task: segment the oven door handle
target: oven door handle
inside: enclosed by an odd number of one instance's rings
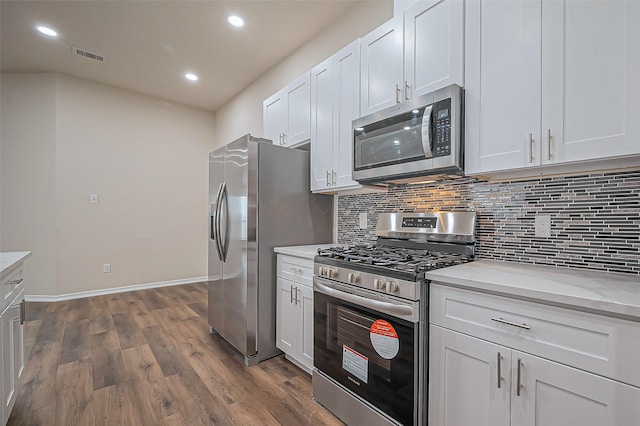
[[[418,322],[418,314],[412,306],[402,305],[374,300],[361,296],[356,295],[330,287],[321,283],[314,277],[313,286],[314,290],[341,300],[351,302],[355,304],[400,318],[406,319],[414,322]]]

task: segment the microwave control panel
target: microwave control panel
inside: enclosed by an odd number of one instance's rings
[[[447,99],[435,103],[433,108],[434,132],[432,153],[433,157],[441,157],[451,155],[451,99]]]

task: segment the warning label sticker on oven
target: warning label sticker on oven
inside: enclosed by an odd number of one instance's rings
[[[343,349],[342,368],[352,374],[358,379],[365,383],[369,382],[368,381],[368,358],[354,350],[343,344]]]
[[[399,339],[395,330],[391,324],[384,320],[379,319],[374,322],[373,323],[370,328],[370,338],[372,345],[375,350],[382,358],[391,359],[395,357],[399,350]]]

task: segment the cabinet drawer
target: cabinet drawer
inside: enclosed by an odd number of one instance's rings
[[[277,276],[283,278],[311,287],[313,280],[313,260],[284,255],[278,255],[277,259]]]
[[[636,365],[640,355],[640,324],[629,321],[596,314],[466,290],[432,283],[430,289],[430,323],[493,342],[633,385],[640,386],[640,370]]]
[[[23,282],[23,274],[22,265],[12,273],[3,279],[0,289],[1,301],[2,309],[3,311],[6,307],[24,287]]]

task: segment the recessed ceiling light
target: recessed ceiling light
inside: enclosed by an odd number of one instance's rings
[[[392,142],[396,145],[399,145],[400,143],[400,141],[399,140],[395,140]]]
[[[197,81],[199,79],[198,76],[192,73],[187,73],[183,76],[188,80],[193,81]]]
[[[413,114],[418,114],[419,112],[419,110],[415,109],[413,110],[412,111]]]
[[[243,27],[244,25],[244,21],[241,17],[234,15],[232,15],[228,17],[228,22],[232,25],[236,27]]]
[[[57,37],[57,35],[58,35],[56,31],[48,27],[44,26],[38,26],[37,29],[41,33],[51,37]]]
[[[404,130],[409,130],[412,128],[410,126],[406,126],[405,125]]]
[[[358,127],[354,129],[357,131],[362,131],[365,129],[361,127]]]

